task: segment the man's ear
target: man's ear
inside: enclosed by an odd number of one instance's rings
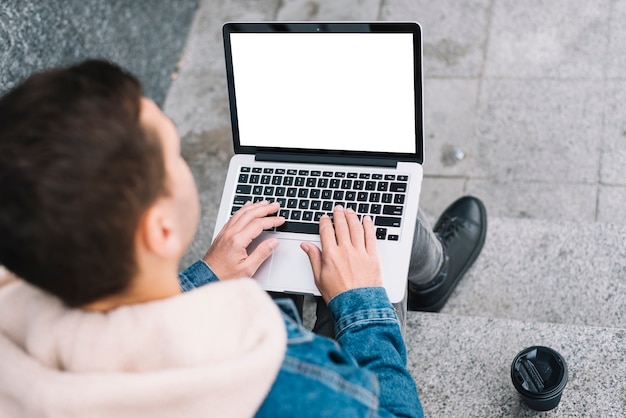
[[[141,218],[138,227],[138,245],[143,246],[146,251],[150,252],[159,257],[164,258],[178,257],[182,250],[180,235],[173,216],[173,212],[169,206],[167,201],[160,199],[148,209]]]

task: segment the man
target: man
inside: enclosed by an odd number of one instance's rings
[[[334,319],[335,341],[304,330],[290,300],[274,302],[249,278],[278,244],[270,238],[248,254],[247,246],[262,231],[282,224],[278,205],[265,202],[247,205],[232,216],[203,259],[178,275],[178,264],[196,231],[199,215],[198,194],[188,166],[180,155],[180,141],[174,125],[151,101],[143,97],[138,81],[112,64],[92,60],[76,66],[34,75],[0,99],[0,263],[21,279],[0,277],[0,415],[33,417],[230,416],[422,416],[416,386],[406,367],[406,353],[397,316],[382,287],[371,218],[360,222],[353,211],[335,207],[333,223],[327,216],[320,220],[321,249],[306,243],[301,247],[309,255],[316,283]],[[469,197],[452,206],[440,224],[443,242],[420,224],[415,250],[420,251],[412,271],[409,301],[419,308],[440,305],[481,249],[486,223],[482,203]]]

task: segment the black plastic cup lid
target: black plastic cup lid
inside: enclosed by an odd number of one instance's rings
[[[532,346],[521,351],[515,358],[511,366],[511,377],[516,390],[526,399],[530,406],[536,409],[537,404],[543,410],[542,406],[554,408],[560,400],[561,394],[568,380],[567,365],[564,358],[557,352],[550,348],[542,346]]]

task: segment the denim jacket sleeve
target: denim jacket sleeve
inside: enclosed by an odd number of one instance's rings
[[[381,286],[355,289],[341,293],[330,300],[328,305],[335,319],[335,330],[336,338],[342,348],[354,358],[359,365],[371,371],[378,377],[380,388],[379,396],[381,407],[398,416],[420,416],[422,412],[415,383],[407,368],[406,348],[395,311],[387,296],[386,291]]]
[[[364,288],[350,290],[338,295],[329,302],[329,307],[334,316],[337,342],[314,334],[304,328],[291,300],[276,300],[282,311],[288,336],[288,347],[282,366],[270,392],[257,413],[257,417],[297,416],[302,417],[424,417],[414,381],[406,368],[406,351],[396,314],[383,288]],[[219,280],[209,266],[201,259],[179,274],[181,289],[187,291]]]
[[[202,259],[194,263],[185,270],[179,274],[179,281],[181,289],[185,292],[212,282],[220,281],[219,279],[209,266]]]
[[[288,346],[283,364],[271,390],[257,413],[256,417],[278,417],[287,416],[310,417],[422,417],[423,413],[414,381],[406,368],[406,352],[396,314],[383,288],[363,288],[344,292],[331,300],[329,306],[335,317],[337,341],[314,334],[303,328],[292,301],[288,300],[276,300],[282,310],[288,336]]]

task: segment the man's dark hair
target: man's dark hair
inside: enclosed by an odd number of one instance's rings
[[[165,169],[163,152],[159,140],[145,133],[139,121],[142,91],[137,79],[111,63],[91,60],[69,68],[50,70],[36,74],[0,98],[0,263],[25,280],[57,296],[70,306],[80,306],[123,291],[137,271],[135,248],[135,236],[139,220],[146,210],[165,190]]]

